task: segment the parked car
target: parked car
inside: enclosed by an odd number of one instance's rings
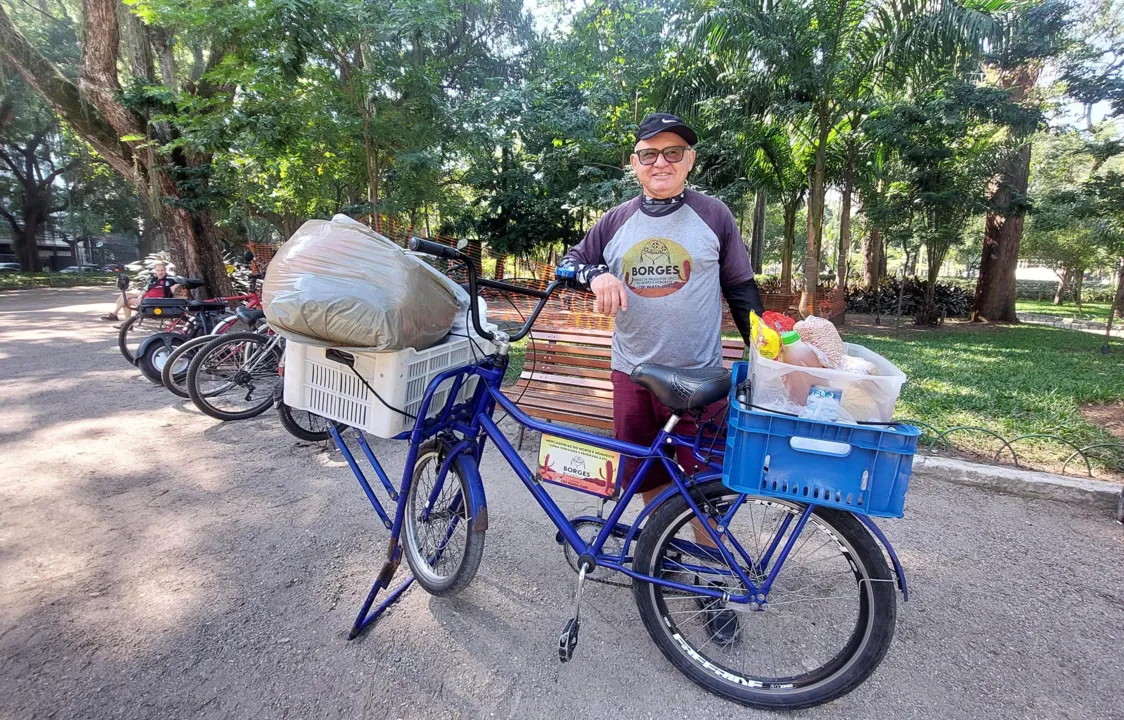
[[[62,269],[60,272],[66,274],[91,273],[99,273],[103,272],[99,266],[93,265],[73,265]]]
[[[0,272],[21,272],[21,266],[19,263],[5,262],[0,264]]]
[[[120,263],[110,263],[103,266],[103,271],[109,273],[114,273],[125,272],[125,266]]]

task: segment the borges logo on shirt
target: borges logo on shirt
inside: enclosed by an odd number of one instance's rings
[[[682,246],[666,238],[648,238],[632,246],[623,256],[622,268],[625,283],[633,292],[642,297],[662,297],[672,294],[688,283],[691,270],[691,257]]]

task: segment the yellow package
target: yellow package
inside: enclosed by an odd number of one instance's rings
[[[751,335],[757,349],[758,354],[767,359],[774,360],[780,356],[781,340],[778,332],[766,324],[754,312],[750,311]]]

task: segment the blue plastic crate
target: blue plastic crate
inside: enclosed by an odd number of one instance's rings
[[[724,484],[735,491],[838,508],[860,514],[884,517],[901,517],[920,431],[909,425],[877,426],[844,425],[755,411],[740,403],[734,397],[738,383],[744,381],[749,370],[748,363],[740,362],[734,365],[723,477]]]

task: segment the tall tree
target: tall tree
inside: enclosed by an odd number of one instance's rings
[[[41,229],[51,215],[64,211],[70,206],[70,195],[60,192],[61,179],[82,164],[85,158],[65,153],[59,125],[52,111],[36,101],[18,77],[4,81],[0,98],[0,179],[9,185],[8,199],[0,198],[0,215],[7,220],[12,229],[15,249],[25,270],[37,273],[44,268],[37,247]]]
[[[189,177],[199,183],[199,170],[207,164],[208,156],[180,146],[168,156],[159,155],[151,148],[156,136],[174,133],[174,129],[150,122],[143,113],[126,103],[118,69],[123,57],[118,0],[83,0],[81,69],[77,83],[30,42],[14,24],[4,8],[0,6],[0,55],[112,168],[134,183],[139,195],[156,209],[175,262],[189,273],[202,275],[212,292],[222,293],[230,291],[217,233],[208,207],[190,204],[192,192],[181,180]],[[192,112],[208,112],[207,103],[217,95],[218,88],[201,81],[190,96],[198,102],[191,107]],[[139,84],[153,82],[144,61],[136,62],[137,52],[131,66],[142,74],[133,76]],[[211,66],[220,62],[225,52],[218,46],[211,48]],[[148,35],[141,35],[136,41],[147,48]]]
[[[991,208],[987,216],[980,271],[971,317],[974,321],[1018,322],[1015,312],[1016,290],[1015,276],[1025,216],[1029,204],[1026,197],[1031,156],[1030,128],[1016,138],[1016,144],[1003,163],[989,200]],[[996,50],[986,58],[985,66],[989,84],[1007,92],[1013,102],[1031,106],[1037,106],[1034,90],[1045,60],[1056,55],[1061,49],[1069,8],[1064,2],[1047,1],[1017,8],[1003,16],[1003,32],[998,40]]]

